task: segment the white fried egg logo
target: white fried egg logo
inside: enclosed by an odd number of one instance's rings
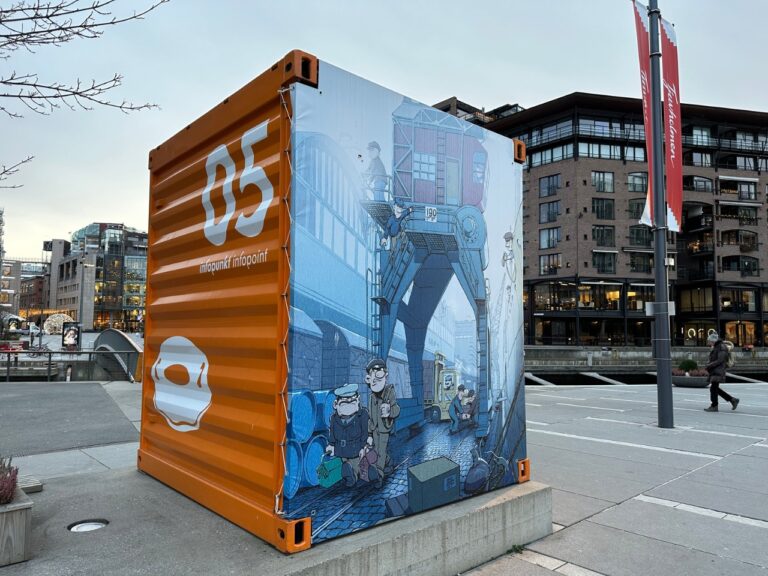
[[[171,428],[181,432],[193,431],[199,429],[201,419],[210,406],[212,394],[208,386],[207,377],[209,363],[205,354],[186,337],[174,336],[167,339],[161,344],[158,357],[151,370],[151,375],[155,384],[154,404],[156,408],[164,417]],[[174,372],[186,371],[186,382],[178,384],[165,375],[170,367],[175,367]]]

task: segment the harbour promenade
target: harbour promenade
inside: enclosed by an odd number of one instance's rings
[[[725,386],[742,400],[737,412],[724,405],[719,413],[704,413],[709,398],[707,389],[674,388],[675,429],[659,429],[656,425],[656,388],[650,385],[530,386],[526,388],[528,446],[533,480],[552,486],[554,534],[533,543],[509,542],[509,553],[470,572],[475,576],[563,574],[573,576],[606,575],[768,575],[768,408],[768,383],[744,382]],[[397,522],[314,547],[306,552],[288,558],[242,530],[135,469],[140,421],[140,385],[128,382],[0,383],[0,441],[3,453],[25,454],[14,459],[23,474],[43,481],[43,491],[29,495],[34,502],[32,560],[3,569],[3,575],[134,574],[312,574],[312,565],[341,549],[353,554],[356,546],[379,530],[393,530]],[[84,534],[68,532],[67,525],[90,517],[109,520],[107,528]],[[382,560],[378,575],[391,574]]]

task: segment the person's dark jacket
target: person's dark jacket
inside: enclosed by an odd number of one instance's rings
[[[362,407],[359,411],[346,420],[341,418],[338,414],[334,412],[331,417],[328,443],[334,447],[334,456],[342,458],[351,459],[359,456],[360,450],[365,446],[368,435],[368,424],[369,418],[368,411]]]
[[[727,348],[725,344],[722,340],[718,340],[714,345],[709,355],[709,361],[705,368],[711,377],[718,377],[721,382],[725,379],[726,373],[726,365],[728,354]]]

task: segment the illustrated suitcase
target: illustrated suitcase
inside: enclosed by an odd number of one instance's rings
[[[324,488],[329,488],[333,486],[342,479],[342,462],[341,458],[333,457],[322,462],[317,469],[317,474],[320,486]]]

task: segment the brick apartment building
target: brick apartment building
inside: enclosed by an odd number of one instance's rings
[[[653,245],[651,229],[638,223],[644,205],[648,180],[641,100],[575,92],[528,109],[508,105],[486,112],[452,98],[435,106],[497,132],[526,141],[529,165],[524,180],[525,322],[526,344],[591,345],[650,345],[652,330],[644,305],[654,300]],[[673,345],[704,345],[708,333],[714,329],[739,345],[762,345],[768,338],[768,274],[760,249],[768,235],[765,208],[768,180],[768,113],[682,104],[684,178],[683,231],[669,236],[667,261],[671,295],[677,306],[672,322]]]

